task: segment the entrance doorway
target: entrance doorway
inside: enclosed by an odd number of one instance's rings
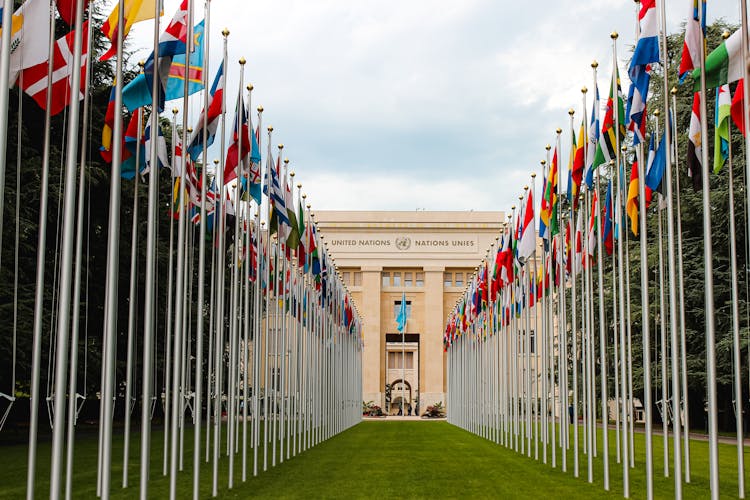
[[[403,341],[401,334],[387,334],[385,350],[386,366],[386,385],[385,389],[386,401],[385,412],[389,415],[419,415],[419,334],[410,333],[403,336]]]

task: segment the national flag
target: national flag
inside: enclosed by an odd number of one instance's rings
[[[536,247],[536,234],[534,222],[534,210],[533,199],[531,190],[528,190],[526,202],[523,207],[522,221],[523,229],[517,248],[519,261],[523,264],[533,255]]]
[[[589,128],[588,128],[590,136],[588,138],[589,143],[587,151],[585,181],[589,190],[593,189],[593,178],[594,162],[596,155],[596,151],[599,140],[600,132],[599,134],[600,126],[599,118],[600,108],[600,100],[598,90],[598,86],[595,82],[594,95],[594,101],[592,104],[592,108]]]
[[[503,239],[502,254],[503,254],[502,261],[503,265],[500,272],[502,281],[504,285],[508,285],[514,280],[513,265],[513,254],[512,250],[513,244],[512,231],[507,231]]]
[[[44,63],[49,59],[50,31],[50,21],[49,0],[26,0],[12,15],[10,42],[9,85],[13,85],[17,78],[20,71]]]
[[[270,174],[270,194],[268,194],[270,203],[269,229],[272,233],[277,231],[281,234],[284,234],[284,225],[289,225],[285,203],[285,197],[280,184],[280,157],[277,158],[276,165],[274,165],[270,141],[269,140],[268,151],[268,157],[266,167]]]
[[[578,211],[577,215],[575,231],[574,252],[574,267],[573,265],[574,274],[578,275],[582,270],[584,249],[583,248],[583,215],[582,211]]]
[[[77,0],[56,0],[55,3],[60,16],[68,26],[73,27],[75,23]],[[84,0],[83,7],[84,13],[88,7],[89,0]],[[2,7],[0,7],[0,19],[2,16]]]
[[[724,41],[706,57],[705,65],[706,71],[706,88],[714,88],[727,83],[732,83],[743,77],[742,47],[741,40],[741,29],[738,29],[728,38]],[[693,70],[692,76],[694,80],[694,92],[700,90],[700,67]]]
[[[100,154],[106,163],[112,163],[112,153],[111,149],[112,145],[112,138],[115,115],[115,101],[116,87],[113,83],[111,90],[102,128],[102,144],[100,148]]]
[[[687,21],[680,66],[679,68],[680,82],[684,81],[685,78],[691,71],[700,66],[700,47],[704,37],[705,32],[706,4],[706,0],[689,0],[691,10]],[[702,8],[702,13],[698,10]]]
[[[611,179],[608,184],[605,200],[604,225],[602,240],[603,240],[603,244],[608,255],[612,255],[614,246],[613,225],[612,184]]]
[[[298,212],[297,216],[298,226],[298,230],[300,237],[299,246],[297,250],[298,266],[306,272],[307,266],[307,249],[306,249],[308,238],[304,217],[304,209],[301,195],[298,199]]]
[[[210,91],[209,105],[206,119],[208,127],[204,128],[204,118],[205,110],[202,110],[197,123],[192,132],[187,150],[192,159],[196,161],[203,152],[203,140],[205,133],[207,147],[212,145],[219,125],[222,113],[223,91],[225,81],[222,61],[219,67]]]
[[[666,134],[663,134],[660,140],[658,148],[655,148],[655,138],[652,134],[648,155],[646,170],[645,192],[646,194],[645,207],[648,208],[651,202],[653,192],[662,192],[662,182],[666,166]]]
[[[640,33],[629,68],[629,74],[631,81],[627,111],[628,128],[634,132],[634,146],[644,140],[646,117],[645,113],[650,77],[650,63],[659,62],[659,44],[658,39],[657,16],[655,5],[655,0],[642,0],[639,15]]]
[[[290,183],[285,180],[285,189],[284,187],[285,195],[285,204],[287,211],[287,217],[289,221],[289,229],[286,241],[287,251],[292,250],[297,250],[300,242],[300,237],[299,226],[295,212],[292,193],[290,187]]]
[[[731,112],[731,98],[728,84],[724,84],[717,89],[716,96],[715,121],[715,133],[714,164],[713,169],[715,174],[719,172],[728,158],[729,154],[729,143],[730,139],[729,126],[729,120]]]
[[[126,38],[131,28],[134,23],[154,18],[156,4],[156,0],[124,0],[124,7],[123,17],[124,23],[123,40]],[[114,56],[117,50],[119,7],[119,2],[115,2],[114,8],[103,24],[101,28],[102,33],[111,41],[111,48],[100,57],[100,61],[104,61]]]
[[[617,150],[624,139],[626,134],[625,117],[623,102],[618,69],[615,60],[614,78],[611,84],[610,93],[607,102],[604,120],[602,121],[601,135],[597,144],[596,153],[593,164],[593,169],[603,164],[607,164],[612,160],[616,159]],[[617,119],[618,131],[615,130],[615,122]]]
[[[146,168],[141,172],[144,175],[150,172],[151,152],[153,147],[156,147],[157,159],[157,164],[158,168],[170,167],[167,144],[160,124],[157,124],[157,132],[155,141],[152,137],[151,120],[149,120],[144,132],[144,141],[145,161]],[[176,146],[175,156],[178,157],[177,148],[180,148],[179,157],[182,156],[181,146]]]
[[[243,94],[240,88],[236,103],[235,114],[231,141],[227,150],[224,172],[224,182],[226,185],[238,177],[238,168],[244,171],[246,160],[250,153],[251,147],[249,137],[249,132]],[[240,161],[239,154],[242,154],[242,161]]]
[[[732,99],[731,106],[731,116],[733,122],[743,135],[745,135],[744,116],[744,79],[740,79],[735,89],[735,93]]]
[[[601,211],[598,200],[598,195],[597,190],[594,189],[592,199],[592,206],[588,228],[588,234],[587,257],[592,259],[595,254],[598,239],[596,235],[599,230],[599,220]]]
[[[123,138],[123,142],[120,174],[123,179],[132,179],[136,173],[136,168],[141,170],[146,166],[142,160],[143,156],[136,156],[137,144],[142,140],[139,127],[142,122],[142,112],[141,108],[137,108],[132,114]]]
[[[631,223],[631,230],[634,235],[638,236],[639,218],[639,168],[637,160],[633,162],[627,196],[626,205],[626,211]],[[653,143],[653,135],[651,140]]]
[[[544,236],[548,238],[549,236],[554,237],[559,231],[557,220],[557,196],[558,174],[558,155],[557,148],[555,148],[552,161],[549,172],[541,203],[540,218],[549,231],[548,237],[546,230]]]
[[[574,154],[573,165],[570,178],[572,186],[571,187],[571,193],[573,201],[573,208],[576,209],[578,208],[580,188],[582,183],[585,164],[584,150],[584,146],[587,141],[585,133],[585,122],[582,121],[579,132]]]
[[[701,172],[702,170],[702,148],[701,127],[700,104],[700,92],[695,92],[694,96],[691,116],[689,130],[688,153],[687,161],[688,173],[692,180],[693,188],[696,192],[702,188]]]
[[[71,81],[75,70],[80,71],[80,86],[85,85],[85,75],[87,60],[88,36],[88,20],[82,25],[82,50],[80,68],[74,68],[73,63],[75,31],[71,31],[65,36],[57,40],[54,47],[53,59],[52,90],[50,115],[54,116],[71,103],[73,91]],[[20,83],[24,91],[33,98],[42,109],[46,109],[48,80],[48,62],[46,61],[23,70]],[[75,90],[77,101],[83,99],[84,95],[79,89]]]
[[[159,40],[158,51],[159,60],[154,62],[154,52],[151,53],[144,66],[144,79],[136,78],[123,89],[123,103],[130,110],[149,104],[157,104],[159,112],[164,110],[166,87],[173,58],[180,53],[184,54],[187,48],[188,16],[187,4],[189,0],[184,0]],[[159,80],[157,87],[157,96],[151,96],[153,79],[157,73]]]

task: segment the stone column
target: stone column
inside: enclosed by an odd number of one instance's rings
[[[443,350],[442,344],[443,320],[443,280],[444,266],[430,266],[424,268],[425,275],[424,292],[424,331],[420,338],[420,356],[424,371],[423,392],[420,392],[420,412],[424,412],[427,406],[442,401],[445,405]]]
[[[381,369],[384,352],[384,346],[382,342],[380,314],[381,302],[381,275],[382,267],[378,266],[362,267],[362,304],[360,310],[364,324],[363,329],[363,341],[364,345],[362,362],[363,376],[363,401],[373,401],[384,409],[384,398]]]

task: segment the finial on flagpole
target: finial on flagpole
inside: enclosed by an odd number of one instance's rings
[[[534,179],[535,179],[535,178],[537,174],[534,172],[531,174],[531,178]]]
[[[243,66],[246,64],[246,59],[243,57],[242,56],[239,60],[239,64]]]
[[[515,210],[516,208],[515,204],[514,206],[513,204],[511,207],[512,210]],[[509,217],[510,219],[510,216]]]
[[[545,166],[547,162],[546,163],[546,159],[545,161],[544,159],[540,161],[540,164],[543,166]]]
[[[671,90],[671,94],[674,95],[676,95],[678,92],[677,88],[675,87],[674,86]]]
[[[558,127],[556,130],[556,132],[559,136],[562,132],[562,129]]]
[[[725,40],[729,38],[730,34],[728,31],[724,31],[722,34],[722,38]]]
[[[591,63],[591,67],[595,69],[598,67],[599,63],[595,60]]]
[[[269,133],[273,131],[273,126],[268,126],[267,129]]]
[[[575,114],[575,110],[573,108],[569,108],[568,113],[571,117]]]
[[[306,208],[309,210],[311,207],[312,206],[308,203],[307,205],[306,203]],[[307,195],[305,194],[304,193],[303,198],[306,198]]]
[[[224,28],[221,33],[224,37],[228,37],[230,33],[229,29],[228,28]]]
[[[627,146],[626,145],[622,145],[621,147],[621,151],[624,152],[628,151],[627,150]]]
[[[214,159],[213,161],[215,165],[218,165],[220,161],[219,159]]]
[[[246,87],[246,88],[248,91],[252,91],[254,88],[255,87],[251,84],[248,84]]]
[[[291,170],[290,175],[292,178],[295,176],[295,172],[293,171],[292,172]],[[287,161],[284,162],[287,163]]]
[[[284,143],[280,144],[277,146],[279,150],[283,150],[284,146],[283,144]]]
[[[528,191],[529,187],[528,185],[525,185],[523,189],[525,190],[523,191]]]
[[[188,127],[187,130],[188,133],[192,133],[193,129],[192,127]]]
[[[613,167],[615,163],[615,160],[610,160],[609,163],[610,166]]]
[[[179,111],[178,108],[176,108],[176,107],[172,109],[173,116],[174,114],[175,116],[178,112]]]
[[[583,86],[581,90],[582,93],[585,94],[586,94],[588,90],[586,86]]]
[[[611,39],[616,40],[619,36],[620,35],[616,32],[618,31],[613,31],[610,35]]]
[[[654,110],[653,115],[657,117],[660,116],[660,108],[659,110],[658,108]]]
[[[258,113],[262,113],[264,110],[263,106],[258,106],[257,109]]]
[[[301,183],[297,183],[297,188],[300,189],[301,189],[302,185]]]
[[[285,158],[284,161],[285,164],[288,164],[289,163],[289,159],[287,158]]]
[[[306,193],[302,193],[302,198],[305,199],[306,199],[307,196]],[[309,204],[308,207],[309,209]]]
[[[264,227],[265,225],[265,221],[261,221],[261,226]]]

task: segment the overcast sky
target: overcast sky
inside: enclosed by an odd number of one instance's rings
[[[509,210],[545,155],[544,145],[554,141],[556,127],[564,128],[563,144],[568,144],[569,107],[576,109],[576,131],[581,120],[581,86],[593,87],[591,62],[598,59],[600,94],[606,96],[612,66],[611,31],[619,31],[618,53],[624,93],[629,85],[625,64],[634,40],[636,12],[633,0],[558,0],[515,2],[484,0],[439,1],[435,0],[367,1],[323,0],[214,0],[211,4],[211,80],[221,58],[221,29],[230,29],[228,99],[236,99],[240,55],[247,59],[245,81],[254,83],[253,107],[265,107],[263,127],[274,125],[273,144],[281,143],[314,209],[463,210]],[[678,30],[693,3],[688,0],[667,1],[669,32]],[[739,18],[737,3],[710,4],[709,22],[720,16],[735,23]],[[146,21],[133,30],[133,45],[147,47],[154,26]],[[165,0],[165,26],[180,0]]]

